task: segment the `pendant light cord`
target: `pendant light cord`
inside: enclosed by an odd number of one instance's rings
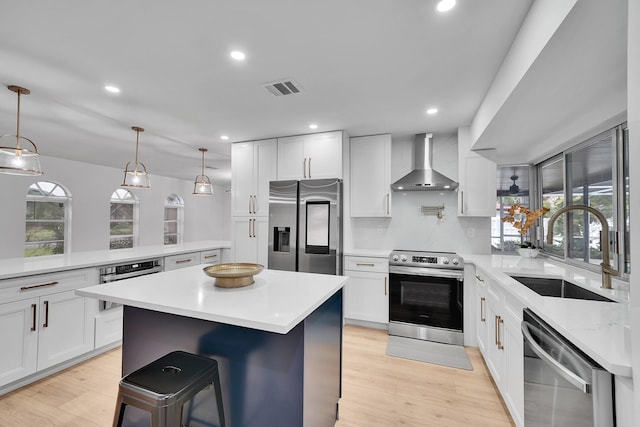
[[[18,89],[17,94],[18,99],[17,102],[17,120],[16,141],[16,152],[21,151],[20,142],[20,122],[21,100],[21,93]]]
[[[204,163],[205,151],[202,151],[202,162],[201,173],[204,177]]]
[[[137,137],[136,138],[136,143],[135,158],[136,168],[137,170],[138,156],[139,136],[140,131],[138,130],[136,130]]]

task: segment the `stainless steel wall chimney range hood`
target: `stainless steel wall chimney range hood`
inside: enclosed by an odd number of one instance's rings
[[[436,171],[432,167],[433,150],[431,141],[433,134],[419,134],[415,136],[414,147],[414,169],[409,173],[391,185],[392,190],[397,191],[450,191],[458,188],[458,183]]]

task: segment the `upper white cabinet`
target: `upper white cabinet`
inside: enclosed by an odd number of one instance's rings
[[[277,179],[277,155],[278,147],[276,139],[248,142],[232,144],[232,201],[231,216],[248,216],[253,215],[268,216],[269,182]]]
[[[386,134],[350,138],[350,178],[351,182],[350,201],[350,211],[352,217],[391,217],[391,134]]]
[[[330,178],[342,178],[342,150],[344,133],[338,131],[278,138],[278,167],[277,180],[296,180]]]
[[[458,200],[458,216],[475,217],[491,217],[495,215],[496,192],[496,174],[497,166],[495,160],[495,149],[470,151],[470,138],[468,128],[460,128],[458,138],[458,158],[459,162],[458,173],[459,177]]]

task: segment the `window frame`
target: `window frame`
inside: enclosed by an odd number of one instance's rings
[[[109,250],[130,249],[134,248],[138,246],[139,214],[139,201],[133,192],[124,188],[118,188],[112,192],[109,207]],[[132,214],[132,219],[120,220],[115,220],[111,219],[111,209],[114,203],[123,204],[129,204],[133,205]],[[114,223],[123,223],[126,222],[132,222],[132,234],[125,234],[111,235],[111,225]],[[117,239],[121,239],[126,237],[131,237],[132,245],[131,247],[120,247],[112,248],[112,242]],[[114,199],[113,195],[118,193],[119,190],[125,192],[131,197],[127,198],[118,197]]]
[[[172,192],[165,200],[163,212],[163,242],[165,246],[177,245],[183,243],[184,211],[184,200],[179,196]],[[166,211],[168,209],[176,209],[176,220],[167,220]],[[169,223],[176,223],[176,233],[168,233],[166,226]],[[176,235],[176,243],[167,243],[166,237]]]
[[[24,258],[33,258],[47,256],[59,256],[64,254],[70,252],[71,232],[71,194],[64,186],[59,183],[52,181],[37,181],[30,184],[27,188],[25,200],[25,225]],[[62,220],[39,220],[35,219],[31,220],[27,218],[28,209],[27,208],[30,201],[35,203],[42,202],[47,203],[54,202],[63,204],[63,216]],[[63,236],[62,240],[45,240],[27,241],[27,232],[28,224],[36,224],[34,223],[63,224]],[[45,243],[56,243],[61,241],[63,249],[61,253],[44,254],[40,255],[35,254],[27,255],[28,248],[38,249],[37,245]],[[43,193],[45,192],[49,194],[28,194],[30,190],[34,185],[38,187],[38,192]],[[44,190],[39,184],[46,183],[54,185],[50,191]],[[63,196],[56,195],[52,195],[56,189],[60,189],[64,194]]]

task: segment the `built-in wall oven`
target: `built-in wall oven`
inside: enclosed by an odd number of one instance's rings
[[[156,258],[158,259],[153,259],[135,262],[131,262],[101,267],[99,270],[99,282],[102,284],[150,274],[157,273],[163,271],[163,258]],[[99,310],[102,311],[112,309],[121,305],[112,302],[100,300],[99,303]]]
[[[524,309],[522,327],[524,345],[524,410],[525,426],[530,427],[560,426],[565,427],[611,427],[615,426],[613,382],[612,375],[580,350],[530,310]]]
[[[463,259],[454,253],[395,250],[389,255],[389,334],[406,337],[450,344],[463,345],[463,267]]]

